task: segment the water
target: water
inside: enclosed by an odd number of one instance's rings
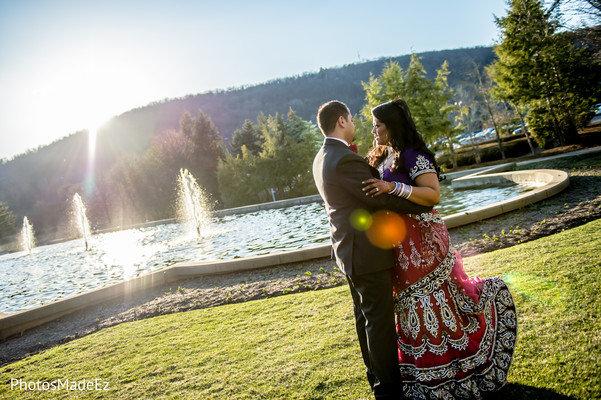
[[[184,222],[199,237],[203,235],[203,230],[207,228],[207,223],[209,215],[206,196],[203,190],[192,175],[187,169],[181,169],[178,179],[178,218]]]
[[[445,183],[441,185],[441,203],[436,208],[442,216],[446,216],[465,211],[469,209],[473,209],[505,200],[528,191],[534,189],[534,186],[516,186],[496,187],[461,190],[454,191],[450,184]]]
[[[33,227],[30,223],[27,217],[25,215],[23,222],[20,238],[21,249],[25,251],[30,254],[32,250],[35,246],[35,240]]]
[[[34,247],[31,254],[25,252],[0,255],[0,312],[11,313],[24,310],[56,300],[125,280],[181,262],[221,260],[260,255],[329,243],[330,239],[326,213],[322,203],[312,203],[286,208],[220,217],[211,217],[199,236],[184,224],[171,224],[92,235],[88,239],[89,251],[83,251],[80,239],[58,244]],[[446,201],[437,208],[443,216],[501,201],[527,189],[514,187],[468,190],[452,193],[452,188],[444,186],[443,191],[450,191],[453,196],[442,194]]]
[[[83,238],[86,250],[89,250],[89,245],[88,240],[91,235],[91,232],[89,222],[87,218],[85,206],[79,194],[75,193],[73,200],[73,223],[81,238]]]

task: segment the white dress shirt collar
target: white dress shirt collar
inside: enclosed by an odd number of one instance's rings
[[[349,143],[344,140],[340,138],[334,137],[326,137],[325,140],[329,140],[327,139],[333,140],[337,140],[345,144],[345,146],[349,147]]]

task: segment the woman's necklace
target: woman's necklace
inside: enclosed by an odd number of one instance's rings
[[[383,178],[384,173],[387,169],[391,168],[394,162],[395,157],[393,149],[390,147],[388,147],[388,154],[385,160],[379,164],[377,169],[378,169],[381,178]]]

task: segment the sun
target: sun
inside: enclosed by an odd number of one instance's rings
[[[95,47],[86,52],[72,52],[51,58],[36,78],[37,86],[31,95],[29,107],[35,111],[34,118],[28,119],[29,133],[38,137],[39,142],[43,145],[78,132],[86,132],[88,139],[88,161],[85,185],[87,195],[95,191],[95,161],[98,155],[96,145],[99,128],[110,119],[132,109],[149,103],[148,97],[149,77],[150,70],[142,68],[144,62],[143,58],[136,58],[113,49],[104,49]]]
[[[36,129],[58,138],[80,131],[87,130],[90,136],[90,144],[94,143],[98,127],[112,117],[148,103],[149,93],[148,89],[149,85],[148,69],[143,68],[143,60],[136,60],[114,51],[104,51],[97,49],[87,54],[73,54],[65,59],[57,57],[60,61],[53,60],[44,68],[38,84],[31,97],[31,104],[35,112],[37,123]]]

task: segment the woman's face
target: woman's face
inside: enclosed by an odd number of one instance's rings
[[[377,145],[390,145],[390,135],[387,129],[385,124],[380,121],[373,115],[373,126],[372,133],[376,141]]]

